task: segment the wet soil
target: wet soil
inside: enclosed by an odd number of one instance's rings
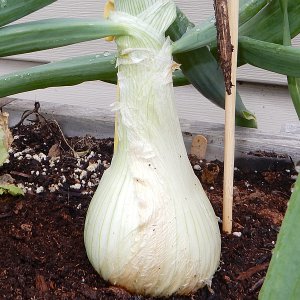
[[[113,150],[113,143],[112,139],[100,140],[91,137],[66,139],[55,122],[40,122],[27,126],[22,125],[13,131],[14,139],[9,159],[0,170],[0,175],[10,174],[18,185],[25,190],[27,195],[15,197],[3,194],[0,199],[0,299],[137,299],[141,300],[146,298],[130,294],[118,287],[114,287],[103,281],[91,266],[86,256],[83,241],[83,228],[87,208],[104,170],[109,167]],[[211,291],[206,288],[189,297],[169,297],[174,299],[256,299],[266,272],[290,195],[290,190],[295,178],[295,171],[287,165],[287,169],[256,171],[235,170],[234,193],[234,233],[230,235],[222,235],[222,254],[220,267],[213,280]],[[191,162],[208,195],[217,215],[221,218],[222,182],[222,164],[218,162],[207,163],[191,157]],[[74,158],[74,150],[79,157]]]

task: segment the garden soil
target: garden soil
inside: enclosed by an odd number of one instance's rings
[[[0,171],[0,175],[9,174],[13,177],[15,183],[26,191],[25,196],[16,196],[2,195],[0,199],[0,299],[129,299],[135,300],[150,299],[137,295],[132,295],[121,288],[112,286],[101,279],[91,266],[86,255],[83,240],[83,229],[87,209],[98,183],[105,169],[109,168],[113,151],[113,143],[112,139],[98,140],[92,137],[76,138],[66,138],[56,122],[42,119],[29,125],[21,125],[13,130],[14,140],[9,158]],[[275,168],[249,172],[235,168],[233,222],[233,235],[222,234],[222,254],[220,266],[214,277],[211,288],[205,288],[187,297],[174,296],[169,299],[256,299],[263,282],[291,192],[291,188],[296,174],[291,165],[287,165],[279,170]],[[191,157],[191,163],[215,210],[217,216],[221,218],[222,198],[222,164],[216,161],[210,163]]]

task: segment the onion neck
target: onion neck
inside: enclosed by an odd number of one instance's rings
[[[119,141],[116,153],[124,159],[124,155],[133,155],[135,159],[143,159],[147,161],[151,158],[163,155],[173,156],[187,160],[179,122],[174,102],[174,96],[172,78],[172,74],[174,63],[172,57],[170,40],[164,37],[164,31],[172,22],[176,14],[175,7],[172,1],[140,1],[137,8],[132,1],[116,1],[116,7],[124,11],[117,12],[110,17],[117,22],[126,22],[131,29],[133,35],[116,38],[118,49],[118,80],[120,91],[120,101],[115,104],[118,112],[118,133]],[[160,23],[163,16],[164,24]],[[145,3],[153,5],[147,7]]]

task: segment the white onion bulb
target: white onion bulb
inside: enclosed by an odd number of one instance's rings
[[[104,174],[90,205],[86,219],[84,237],[88,258],[97,272],[105,279],[134,293],[155,296],[166,296],[174,294],[189,294],[211,282],[212,277],[218,266],[220,255],[220,234],[216,217],[208,199],[188,160],[174,103],[172,80],[172,68],[173,64],[170,41],[164,38],[164,32],[175,17],[175,6],[171,0],[154,1],[152,8],[135,16],[117,12],[113,14],[111,20],[130,25],[135,36],[117,38],[119,54],[118,63],[119,70],[118,75],[120,91],[120,101],[117,106],[118,112],[118,126],[119,144],[110,167]]]

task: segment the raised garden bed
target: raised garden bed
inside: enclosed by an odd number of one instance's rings
[[[83,227],[87,208],[104,170],[109,167],[113,149],[113,139],[97,139],[91,136],[64,139],[60,129],[55,122],[42,120],[34,125],[21,126],[13,131],[15,138],[9,160],[1,170],[1,175],[9,173],[27,192],[25,197],[2,196],[0,202],[0,299],[145,299],[140,296],[134,296],[123,290],[105,283],[93,269],[86,256],[83,241]],[[203,289],[191,297],[172,297],[172,299],[256,299],[269,263],[278,232],[285,212],[296,173],[288,159],[281,166],[268,164],[264,169],[256,170],[242,167],[243,163],[235,171],[234,194],[234,235],[222,235],[222,254],[220,267],[214,278],[211,290]],[[221,218],[222,184],[222,163],[218,161],[210,163],[191,158],[191,162],[208,195],[217,215]],[[70,147],[81,154],[80,158],[74,158]],[[112,123],[107,121],[108,128],[112,128]],[[260,160],[265,161],[264,155]]]

